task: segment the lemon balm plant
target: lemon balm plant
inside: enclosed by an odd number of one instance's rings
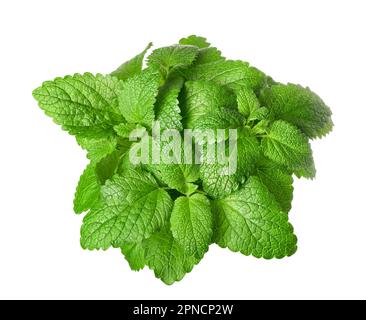
[[[297,248],[297,239],[288,218],[293,195],[293,177],[315,178],[315,169],[309,140],[325,136],[332,128],[331,111],[319,97],[309,89],[299,85],[279,83],[246,62],[226,59],[202,37],[191,36],[180,40],[178,44],[153,50],[147,59],[147,66],[143,68],[145,56],[152,45],[108,75],[78,74],[45,82],[32,93],[42,110],[66,131],[75,136],[78,144],[86,151],[90,162],[81,176],[75,194],[74,209],[77,214],[86,213],[81,230],[81,247],[92,250],[115,248],[121,250],[132,270],[139,270],[147,266],[166,284],[181,280],[203,257],[213,243],[236,252],[260,258],[282,258],[294,254]],[[193,134],[193,151],[187,158],[185,138],[171,145],[169,139],[161,140],[155,132],[155,123],[159,124],[158,133],[168,130],[178,132],[180,137],[186,137],[186,133],[204,130],[221,130],[221,134],[213,134],[201,141]],[[162,154],[174,159],[170,162],[154,161],[155,156],[148,153],[142,157],[142,142],[150,151],[155,143],[160,144],[158,159]],[[132,150],[146,161],[131,161]],[[219,145],[224,151],[224,162],[218,161]],[[225,170],[225,161],[230,165],[235,163],[235,170]],[[200,161],[194,161],[199,146]],[[229,141],[234,142],[235,148],[229,148]],[[235,131],[234,139],[230,134]]]

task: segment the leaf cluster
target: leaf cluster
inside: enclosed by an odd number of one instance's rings
[[[144,68],[145,57],[152,44],[148,45],[142,52],[108,75],[77,74],[45,82],[32,93],[42,110],[66,131],[75,137],[78,144],[86,151],[90,162],[81,176],[75,194],[74,209],[77,214],[86,213],[81,230],[81,247],[89,250],[115,248],[120,249],[134,271],[148,266],[166,285],[181,280],[203,257],[212,243],[236,252],[261,258],[281,258],[292,255],[297,250],[297,239],[288,218],[293,196],[293,177],[315,178],[315,168],[309,140],[322,137],[332,130],[331,110],[312,90],[299,85],[279,83],[246,62],[226,59],[217,48],[211,46],[204,37],[191,36],[180,40],[178,44],[153,50]],[[135,144],[127,139],[133,130],[140,129],[151,132],[151,122],[160,121],[161,129],[178,129],[181,133],[185,129],[237,129],[237,171],[230,175],[222,175],[222,163],[188,164],[157,164],[133,165],[129,160],[129,151]]]

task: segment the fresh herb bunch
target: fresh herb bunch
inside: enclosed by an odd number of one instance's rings
[[[203,258],[212,242],[236,252],[261,258],[282,258],[294,254],[297,248],[297,239],[288,220],[293,194],[293,176],[315,178],[315,169],[309,140],[322,137],[332,130],[331,111],[319,97],[308,88],[293,84],[280,84],[246,62],[228,60],[202,37],[190,36],[180,40],[179,44],[154,50],[147,59],[147,67],[143,68],[145,56],[151,45],[109,75],[76,74],[46,82],[32,93],[42,110],[66,131],[75,136],[78,143],[85,150],[90,161],[79,181],[74,199],[74,211],[79,214],[87,212],[81,228],[81,246],[85,249],[107,249],[111,247],[121,249],[132,270],[139,270],[147,266],[167,285],[180,280]],[[237,129],[237,171],[233,174],[222,175],[222,163],[184,164],[157,164],[150,162],[146,164],[132,164],[128,152],[137,143],[129,140],[131,132],[140,129],[151,135],[153,121],[159,121],[161,129],[176,129],[182,133],[184,129]]]

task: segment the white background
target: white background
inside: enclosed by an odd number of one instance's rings
[[[175,299],[231,299],[366,298],[366,234],[365,185],[366,49],[365,45],[366,1],[293,1],[212,1],[160,1],[137,1],[13,0],[0,3],[0,105],[1,156],[0,161],[0,298],[26,298]],[[150,40],[157,46],[168,45],[189,34],[204,35],[229,58],[246,60],[281,81],[308,85],[330,105],[334,114],[335,131],[323,140],[314,141],[313,145],[318,174],[315,181],[296,181],[294,202],[290,217],[299,239],[299,250],[295,256],[279,261],[258,260],[212,246],[202,262],[182,281],[168,287],[154,277],[151,271],[132,272],[117,249],[104,252],[83,251],[79,245],[79,233],[82,217],[73,214],[72,205],[74,189],[81,173],[87,163],[85,154],[76,144],[73,137],[64,132],[42,113],[30,93],[45,80],[78,72],[108,73],[125,60],[140,52]]]

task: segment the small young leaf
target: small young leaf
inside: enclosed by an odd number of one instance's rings
[[[134,76],[140,73],[141,73],[143,65],[143,61],[146,54],[148,50],[152,47],[152,43],[149,43],[147,47],[139,54],[130,60],[122,64],[118,69],[111,73],[111,75],[116,77],[121,80],[125,80]]]
[[[140,132],[146,131],[146,128],[138,124],[128,123],[124,123],[114,126],[114,129],[118,136],[124,138],[129,138],[132,131],[137,130],[143,130]]]
[[[196,58],[193,64],[193,68],[197,66],[206,64],[220,61],[224,61],[225,59],[222,55],[221,51],[214,47],[207,47],[209,48],[204,48],[200,49]]]
[[[239,112],[240,112],[247,118],[255,112],[260,106],[260,104],[253,90],[245,87],[242,87],[237,93],[237,99]]]
[[[210,43],[208,43],[206,38],[194,35],[191,35],[191,36],[184,38],[180,39],[179,44],[184,45],[190,45],[195,46],[199,48],[206,48],[210,46]]]
[[[166,149],[167,142],[160,142],[160,163],[156,164],[152,163],[146,164],[145,167],[148,171],[152,172],[159,180],[171,188],[175,189],[180,192],[187,195],[195,188],[192,183],[196,182],[199,178],[199,166],[195,164],[191,160],[191,164],[185,162],[184,155],[183,144],[181,144],[181,151],[179,155],[174,154],[170,157],[174,160],[172,163],[164,163],[164,156],[168,156],[169,149],[170,148]],[[156,144],[156,141],[152,140],[151,144]]]
[[[111,153],[116,150],[117,142],[117,138],[113,134],[109,134],[104,137],[97,138],[93,138],[77,136],[76,138],[77,142],[83,149],[87,150],[87,156],[89,160],[94,163],[97,163]]]
[[[174,69],[191,65],[195,59],[198,53],[198,49],[196,46],[186,45],[175,45],[173,46],[160,48],[153,51],[151,55],[148,58],[148,65],[153,66],[159,67],[165,77]]]

